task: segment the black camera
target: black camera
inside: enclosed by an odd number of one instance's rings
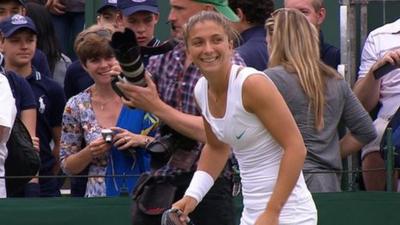
[[[180,151],[185,151],[189,152],[197,147],[198,143],[197,141],[187,137],[177,132],[166,125],[162,125],[160,128],[160,136],[153,141],[147,144],[146,149],[152,156],[151,165],[152,168],[159,168],[167,163],[170,158],[175,152]]]
[[[140,49],[141,48],[138,44],[135,33],[131,30],[129,28],[125,28],[124,32],[115,32],[112,36],[110,44],[114,52],[116,58],[120,64],[122,71],[120,75],[120,79],[125,79],[129,82],[141,86],[147,86],[144,77],[145,73],[145,69],[142,61],[142,57]]]

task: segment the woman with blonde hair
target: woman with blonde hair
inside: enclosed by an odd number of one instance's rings
[[[307,185],[311,192],[336,192],[341,190],[340,183],[340,172],[342,168],[341,159],[355,152],[375,138],[376,134],[371,119],[353,93],[345,80],[335,71],[320,60],[319,39],[318,31],[306,18],[300,11],[293,9],[279,9],[273,13],[266,23],[267,35],[270,56],[269,69],[264,71],[276,85],[284,98],[295,119],[304,140],[307,150],[307,155],[303,169]],[[339,141],[337,129],[340,121],[348,128],[349,132]]]

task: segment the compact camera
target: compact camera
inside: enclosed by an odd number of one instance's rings
[[[113,138],[114,134],[114,132],[110,129],[102,129],[101,132],[102,136],[106,143],[112,143]]]

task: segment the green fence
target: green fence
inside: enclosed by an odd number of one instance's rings
[[[26,199],[0,199],[0,224],[9,225],[24,225],[28,224],[33,225],[87,225],[91,224],[100,225],[126,225],[130,224],[130,200],[127,196],[117,198],[56,198]],[[400,206],[400,193],[380,192],[345,192],[341,193],[323,193],[313,194],[318,209],[319,219],[319,225],[396,225],[400,224],[398,213]]]

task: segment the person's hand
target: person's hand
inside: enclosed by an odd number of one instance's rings
[[[388,52],[372,66],[371,71],[375,71],[382,66],[387,63],[389,63],[393,65],[396,65],[400,67],[400,49],[396,49]]]
[[[120,150],[125,150],[132,147],[143,147],[152,139],[149,137],[144,135],[140,135],[132,133],[127,130],[117,127],[111,127],[110,129],[114,131],[115,135],[113,141],[114,139],[114,146],[115,146]]]
[[[105,141],[102,137],[99,138],[91,142],[87,147],[91,154],[93,158],[98,158],[104,155],[110,148],[110,144],[106,142]]]
[[[257,219],[255,223],[255,225],[278,225],[279,223],[279,214],[270,212],[271,211],[264,211]]]
[[[65,14],[65,10],[66,8],[64,4],[61,0],[48,0],[45,5],[45,6],[49,11],[52,14],[56,15],[60,15]]]
[[[36,152],[39,153],[40,151],[40,141],[38,137],[31,137],[32,139],[33,146]]]
[[[186,222],[188,214],[192,212],[196,207],[198,203],[195,199],[189,196],[184,196],[183,198],[173,204],[172,207],[174,209],[178,209],[184,213],[180,216],[180,220],[183,222]]]
[[[134,108],[139,108],[145,111],[153,113],[158,109],[161,103],[161,100],[157,91],[156,86],[150,77],[150,76],[146,71],[145,78],[147,85],[146,87],[143,87],[126,82],[118,82],[116,83],[126,97],[128,99],[122,98],[124,104]]]
[[[122,71],[121,67],[118,61],[114,58],[109,62],[110,70],[104,73],[105,75],[114,76],[118,76]]]

